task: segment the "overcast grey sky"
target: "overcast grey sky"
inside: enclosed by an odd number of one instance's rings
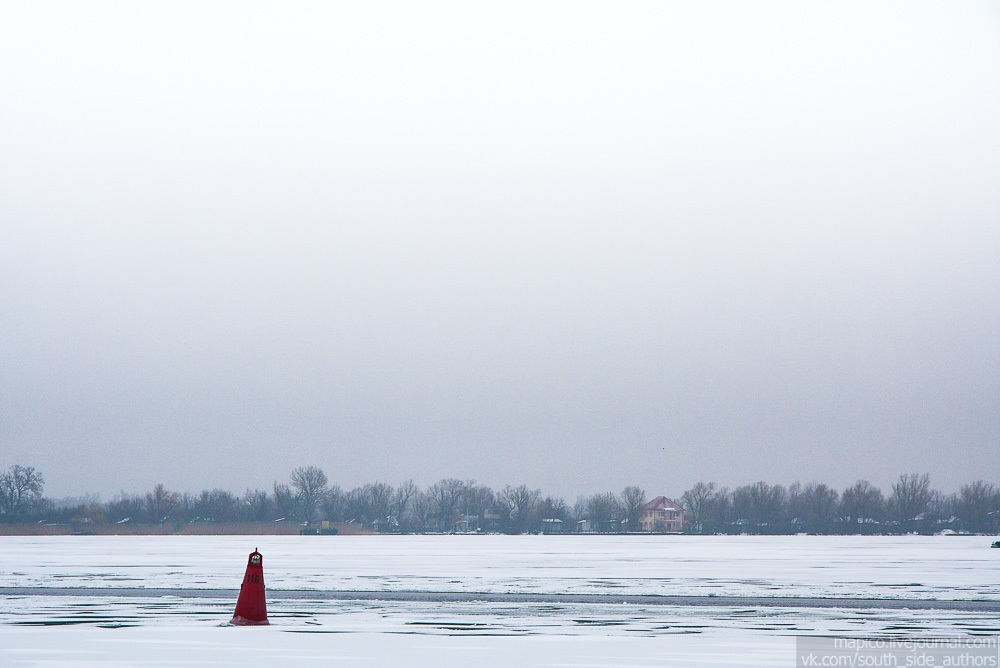
[[[902,472],[927,472],[944,492],[980,478],[1000,482],[1000,12],[995,2],[794,2],[405,2],[4,2],[0,29],[0,465],[32,464],[46,475],[48,496],[146,491],[159,481],[176,490],[267,488],[296,466],[316,464],[341,486],[412,478],[423,487],[443,477],[472,478],[492,486],[523,483],[569,497],[639,484],[651,495],[677,496],[699,479],[728,484],[819,480],[842,488],[861,477],[885,487]]]

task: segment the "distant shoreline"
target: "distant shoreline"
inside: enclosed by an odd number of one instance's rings
[[[201,522],[167,523],[154,525],[133,523],[92,525],[52,524],[0,524],[0,536],[61,536],[76,535],[85,536],[92,535],[107,536],[130,535],[298,535],[302,527],[299,523],[291,521],[265,522]],[[381,535],[356,523],[330,523],[342,535]]]
[[[142,524],[111,524],[82,528],[67,524],[0,524],[0,537],[9,536],[158,536],[299,535],[303,525],[291,521],[271,522],[200,522],[156,525]],[[807,534],[702,534],[667,532],[630,532],[626,533],[582,532],[566,532],[546,535],[559,536],[626,536],[655,538],[660,537],[699,536],[708,537],[720,535],[734,536],[743,535],[759,537],[783,537]],[[374,536],[425,535],[450,535],[459,536],[500,534],[469,532],[423,532],[401,533],[376,532],[357,523],[330,523],[341,536],[361,535]],[[898,537],[910,534],[882,533],[876,534],[808,534],[825,536]],[[991,533],[951,533],[946,535],[952,537],[981,538],[996,535]],[[919,534],[930,536],[939,534]]]

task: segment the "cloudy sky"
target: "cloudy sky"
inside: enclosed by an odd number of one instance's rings
[[[885,487],[902,472],[926,472],[944,492],[980,478],[1000,483],[1000,12],[994,2],[501,2],[495,3],[5,2],[0,37],[0,464],[32,464],[45,474],[49,496],[146,491],[159,481],[176,490],[267,488],[297,466],[315,464],[342,486],[412,478],[423,487],[443,477],[471,478],[492,486],[523,483],[569,497],[640,484],[650,495],[678,495],[699,479],[733,484],[819,480],[842,488],[861,477]]]

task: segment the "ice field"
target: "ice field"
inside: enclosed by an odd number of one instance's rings
[[[796,636],[912,639],[992,637],[1000,634],[1000,550],[990,549],[988,537],[657,536],[122,536],[0,537],[0,666],[111,665],[222,665],[733,666],[793,666]],[[271,627],[227,628],[249,553],[256,547],[262,552]],[[679,604],[642,599],[647,595],[691,597]]]

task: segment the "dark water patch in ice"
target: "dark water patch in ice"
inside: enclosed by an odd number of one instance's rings
[[[651,627],[650,631],[659,632],[657,635],[679,634],[695,634],[702,633],[704,627],[688,625],[665,625],[663,626],[659,626]]]
[[[32,620],[16,620],[9,623],[16,626],[62,626],[85,625],[92,625],[123,624],[120,620],[124,619],[133,620],[137,620],[140,618],[131,616],[125,617],[94,616],[75,619],[54,619]],[[134,626],[139,624],[131,624]]]
[[[877,583],[870,586],[877,587],[895,588],[916,587],[923,587],[924,585],[917,583]]]
[[[442,634],[445,635],[455,637],[511,637],[518,636],[535,635],[528,633],[504,632],[479,632],[457,633],[452,633]]]
[[[94,623],[90,620],[31,620],[27,621],[15,621],[9,623],[16,626],[67,626]]]
[[[669,632],[667,634],[673,633],[674,634],[700,634],[704,632],[699,629],[689,629],[687,630],[681,630]]]
[[[417,621],[408,621],[405,625],[422,627],[431,630],[448,632],[443,635],[456,636],[515,636],[525,635],[529,633],[522,629],[512,629],[490,624],[480,623]]]
[[[279,618],[310,618],[314,617],[314,613],[310,612],[294,611],[290,611],[274,612],[273,610],[269,614],[270,617]]]
[[[311,634],[340,634],[353,633],[353,631],[330,629],[281,629],[282,632],[290,633]]]
[[[441,624],[441,622],[429,621],[413,621],[405,622],[409,625],[416,625],[437,626]],[[484,627],[489,625],[480,623],[471,623],[454,623],[455,626],[468,627]]]

